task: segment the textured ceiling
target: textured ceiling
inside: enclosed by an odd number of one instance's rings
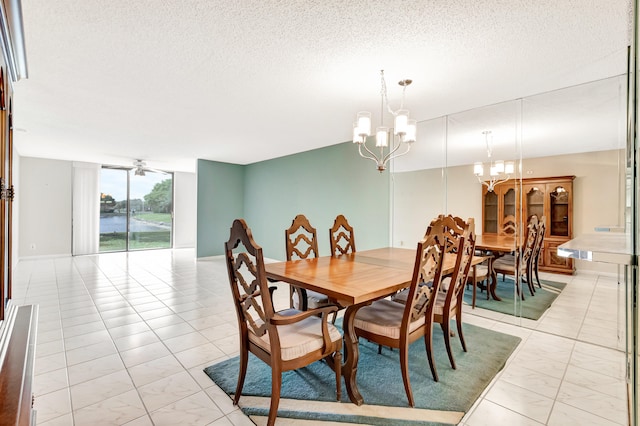
[[[358,110],[379,111],[380,94],[379,69],[385,69],[390,102],[397,105],[401,91],[395,82],[408,77],[415,81],[407,90],[406,104],[414,118],[422,120],[622,74],[626,71],[626,47],[629,43],[630,0],[477,0],[361,1],[189,0],[22,0],[29,78],[15,84],[14,137],[19,155],[129,165],[138,157],[153,168],[194,171],[196,158],[245,164],[351,140],[351,125]]]

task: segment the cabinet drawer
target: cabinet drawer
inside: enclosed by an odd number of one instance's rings
[[[544,261],[542,265],[540,265],[540,270],[551,272],[559,272],[572,274],[574,271],[573,259],[557,255],[557,247],[565,241],[555,242],[557,241],[545,241],[543,251],[543,257]]]

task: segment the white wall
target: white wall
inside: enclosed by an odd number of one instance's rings
[[[12,253],[11,251],[12,259],[12,266],[15,267],[19,260],[19,242],[18,238],[20,234],[19,230],[20,218],[20,205],[19,201],[20,183],[21,158],[18,154],[14,145],[13,156],[13,172],[12,181],[15,193],[12,205]]]
[[[195,173],[175,172],[174,177],[174,248],[194,248],[196,243],[197,221],[197,182]]]
[[[19,184],[16,194],[16,200],[19,206],[18,257],[61,255],[71,255],[71,190],[72,162],[66,161],[41,159],[28,157],[22,157],[20,161],[19,174]]]
[[[473,217],[476,222],[476,232],[481,233],[482,207],[481,186],[472,172],[472,165],[447,168],[445,178],[441,169],[425,170],[394,174],[394,195],[393,246],[413,247],[423,235],[429,222],[440,213],[451,214],[465,218]],[[528,159],[523,159],[523,178],[575,175],[573,190],[573,237],[592,232],[596,226],[624,224],[624,150],[613,150]],[[618,269],[610,265],[576,260],[576,268],[583,270],[596,270],[606,272],[614,272]]]

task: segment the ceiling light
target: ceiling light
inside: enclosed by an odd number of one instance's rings
[[[401,104],[399,110],[393,111],[388,103],[386,85],[384,77],[384,70],[381,70],[381,104],[380,125],[376,130],[376,141],[375,148],[379,148],[379,154],[374,153],[366,145],[367,139],[371,134],[371,113],[366,111],[358,112],[353,128],[353,143],[357,144],[360,156],[375,162],[380,173],[384,171],[389,160],[404,155],[409,152],[412,143],[416,141],[417,127],[417,121],[409,118],[409,111],[404,108],[405,88],[413,82],[409,79],[401,80],[398,84],[403,87]],[[389,128],[384,126],[384,111],[385,107],[394,118],[393,134]],[[403,142],[407,148],[403,152],[397,153]],[[363,148],[367,152],[363,154]]]
[[[482,131],[485,137],[485,142],[487,150],[487,156],[489,160],[489,182],[485,181],[481,178],[484,174],[484,166],[482,162],[478,162],[474,163],[474,173],[480,183],[486,186],[489,192],[493,192],[497,184],[507,181],[514,172],[515,163],[512,161],[508,161],[498,160],[494,161],[491,159],[493,146],[493,139],[491,131]]]

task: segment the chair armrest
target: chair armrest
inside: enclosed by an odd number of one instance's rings
[[[322,307],[310,310],[305,311],[301,311],[295,314],[291,315],[281,315],[277,313],[274,314],[270,322],[275,325],[286,325],[295,323],[312,316],[316,316],[321,313],[324,320],[327,317],[329,313],[337,312],[339,310],[338,306],[334,305],[327,305]]]

